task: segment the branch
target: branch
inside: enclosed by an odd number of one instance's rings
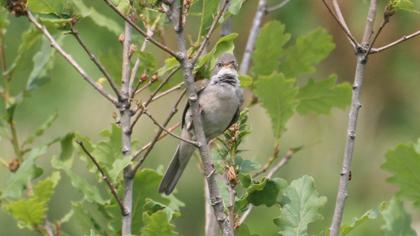
[[[262,168],[251,177],[255,178],[262,174],[266,172],[274,162],[279,156],[280,148],[280,144],[281,143],[277,142],[274,147],[272,156]]]
[[[73,66],[82,77],[96,90],[104,97],[115,105],[117,104],[117,100],[112,96],[106,92],[103,88],[96,83],[96,81],[91,78],[83,69],[73,58],[71,55],[64,51],[64,50],[55,40],[49,32],[46,27],[40,24],[32,14],[29,10],[27,16],[30,22],[39,30],[43,33],[50,42],[52,47],[54,47],[64,58],[69,64]]]
[[[142,158],[140,159],[136,165],[135,164],[134,171],[135,171],[142,165],[150,153],[154,146],[161,138],[161,134],[163,133],[163,129],[159,129],[159,130],[153,139]],[[165,121],[163,125],[164,128],[168,125],[170,121],[177,112],[178,111],[178,107],[185,93],[185,90],[179,97],[175,103],[170,113]],[[133,160],[134,160],[138,159],[143,151],[141,150],[135,154],[133,158]],[[170,131],[170,129],[167,130]]]
[[[345,204],[345,201],[348,195],[348,188],[351,165],[355,143],[358,114],[361,107],[360,96],[361,89],[365,74],[366,65],[367,61],[365,57],[364,50],[357,50],[357,61],[353,86],[352,99],[349,115],[348,125],[346,137],[346,142],[344,151],[342,167],[340,175],[339,183],[334,213],[330,229],[330,236],[338,236],[343,216]],[[368,44],[372,34],[377,7],[377,0],[371,0],[366,23],[362,43],[363,48]]]
[[[359,45],[357,41],[351,33],[342,15],[341,11],[337,2],[335,1],[337,0],[333,0],[333,4],[337,15],[335,14],[333,9],[331,9],[331,8],[326,1],[327,0],[322,0],[324,4],[329,12],[333,17],[338,24],[342,29],[346,35],[353,48],[356,49]]]
[[[75,38],[80,45],[88,55],[89,57],[92,61],[102,73],[104,75],[117,97],[120,97],[120,94],[116,85],[114,81],[106,70],[104,66],[99,62],[94,54],[93,54],[82,40],[80,37],[80,33],[76,30],[74,26],[72,26],[71,29],[71,33]]]
[[[276,173],[284,166],[288,163],[291,158],[292,160],[293,155],[302,148],[300,147],[298,148],[290,148],[284,157],[275,165],[271,168],[265,177],[267,179],[271,179],[274,175]],[[246,219],[250,214],[253,209],[253,205],[249,204],[248,208],[241,216],[239,220],[239,225],[243,224]],[[276,145],[273,151],[273,153],[276,153],[276,149],[277,145]]]
[[[182,141],[193,145],[197,147],[201,146],[200,145],[198,142],[186,139],[183,138],[178,135],[177,135],[166,129],[163,125],[159,124],[159,122],[149,113],[144,108],[144,114],[150,118],[153,122],[156,125],[166,133],[173,137],[178,139]]]
[[[391,48],[392,47],[397,45],[403,42],[413,38],[420,35],[420,30],[408,35],[405,35],[399,39],[393,42],[381,47],[377,48],[373,48],[370,52],[372,54],[380,52]]]
[[[266,13],[268,13],[278,10],[286,5],[291,1],[289,0],[283,0],[283,1],[276,5],[271,7],[269,7],[266,9]]]
[[[145,145],[140,149],[134,153],[134,156],[133,161],[134,161],[145,151],[150,148],[151,145],[153,144],[152,141]],[[160,141],[168,135],[168,133],[164,132],[166,133],[158,133],[160,134],[156,136],[156,142]],[[173,126],[166,129],[170,132],[172,132],[176,129],[182,124],[180,123],[178,123]]]
[[[124,35],[122,61],[121,91],[120,92],[122,98],[119,106],[120,116],[120,125],[122,130],[121,139],[122,148],[121,151],[124,157],[123,158],[131,158],[131,146],[132,132],[131,125],[130,92],[130,85],[129,81],[130,75],[130,63],[131,29],[131,25],[125,22]],[[131,164],[124,168],[124,179],[123,202],[124,208],[128,210],[128,214],[122,217],[122,224],[121,233],[123,236],[127,235],[131,235],[132,219],[133,192],[133,188],[135,172],[132,171],[132,166]]]
[[[164,51],[170,55],[176,58],[178,58],[178,55],[172,50],[166,46],[159,42],[153,38],[148,36],[146,32],[144,31],[138,26],[130,19],[117,9],[117,7],[113,5],[111,1],[109,0],[104,0],[107,5],[115,12],[121,17],[129,24],[138,32],[144,37],[146,38],[156,46]]]
[[[110,179],[105,172],[101,167],[97,161],[90,152],[89,152],[81,141],[76,141],[77,144],[79,144],[84,153],[87,155],[94,164],[100,173],[102,177],[102,178],[106,183],[119,206],[121,211],[124,216],[127,215],[128,215],[127,209],[123,206],[122,202],[118,195],[117,191],[115,187],[112,183]]]
[[[167,90],[166,91],[156,95],[152,100],[152,102],[157,100],[171,93],[180,89],[184,86],[184,82],[182,82]]]
[[[138,110],[135,112],[136,114],[133,119],[133,121],[131,125],[131,129],[133,129],[135,125],[143,114],[144,108],[147,108],[149,104],[153,101],[153,99],[157,94],[163,87],[163,86],[169,82],[169,81],[176,73],[180,68],[179,66],[178,68],[174,69],[160,84],[156,90],[150,95],[148,99],[144,104],[145,105],[140,106]],[[151,82],[153,82],[152,80]]]
[[[187,52],[184,32],[182,28],[176,27],[176,33],[180,54],[179,60],[182,66],[184,74],[184,79],[187,90],[189,103],[196,140],[201,144],[199,148],[201,159],[203,164],[204,174],[207,180],[211,203],[217,220],[224,236],[233,236],[234,234],[232,226],[229,219],[224,212],[224,205],[223,200],[220,195],[215,176],[215,170],[211,159],[210,152],[206,137],[203,128],[201,117],[199,110],[198,97],[195,89],[193,69],[196,62],[207,45],[209,39],[225,9],[229,2],[229,0],[225,0],[221,8],[213,21],[209,31],[200,46],[195,56],[190,60],[187,56]]]
[[[209,40],[215,29],[217,24],[224,13],[226,9],[230,2],[230,0],[225,0],[222,4],[215,18],[214,18],[209,30],[206,35],[203,41],[200,45],[194,57],[191,61],[192,66],[194,67],[199,58],[208,44]],[[183,29],[179,29],[181,33],[183,32]],[[186,53],[185,51],[185,55],[187,55]]]
[[[247,74],[249,69],[251,58],[259,31],[267,7],[267,1],[265,0],[259,0],[258,8],[257,9],[253,22],[248,38],[247,42],[240,66],[239,73],[242,74]]]

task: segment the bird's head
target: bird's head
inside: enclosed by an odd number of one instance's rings
[[[229,53],[225,53],[218,57],[215,67],[213,71],[213,75],[211,80],[218,83],[221,82],[227,83],[235,86],[239,85],[238,72],[237,73],[238,65],[236,59],[234,55]]]

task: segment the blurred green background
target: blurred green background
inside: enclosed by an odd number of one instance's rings
[[[352,170],[352,175],[344,222],[350,222],[352,217],[359,216],[367,210],[377,206],[381,201],[389,200],[398,188],[385,182],[388,174],[380,169],[387,151],[397,144],[416,140],[420,135],[420,42],[417,38],[377,55],[370,57],[362,93],[362,107],[357,131],[356,146]],[[100,130],[109,128],[112,121],[112,106],[97,95],[61,57],[56,56],[57,63],[50,74],[52,79],[47,85],[36,91],[18,108],[16,117],[19,137],[25,137],[55,111],[59,114],[58,120],[46,135],[49,139],[74,131],[98,140]],[[304,149],[295,156],[277,175],[289,181],[303,175],[314,176],[319,193],[328,197],[327,205],[323,210],[324,220],[311,226],[314,233],[328,228],[335,201],[347,124],[347,110],[334,109],[329,116],[294,116],[288,124],[287,131],[281,141],[281,149],[284,154],[288,148],[303,145]],[[285,23],[287,31],[295,37],[318,27],[325,27],[333,36],[337,48],[319,67],[315,77],[321,79],[332,73],[336,73],[340,81],[352,82],[355,64],[354,54],[345,37],[320,1],[292,0],[287,6],[266,16],[265,21],[275,19]],[[189,166],[178,187],[177,195],[186,205],[182,210],[182,216],[176,219],[177,229],[181,235],[203,235],[204,218],[203,185],[197,157]],[[264,163],[271,154],[274,141],[272,137],[270,121],[263,108],[257,105],[250,109],[250,125],[252,133],[247,138],[242,148],[248,150],[243,157]],[[120,45],[115,35],[86,19],[81,21],[78,27],[87,44],[101,57],[119,66]],[[419,15],[403,12],[394,16],[377,42],[379,46],[419,29]],[[239,33],[235,51],[238,58],[242,55],[258,1],[247,0],[239,15],[233,18],[233,32]],[[63,176],[52,200],[49,213],[51,218],[59,218],[70,209],[70,200],[80,199],[80,194],[72,188],[67,177]],[[276,208],[257,207],[247,221],[251,231],[263,235],[276,235],[276,228],[271,219],[280,214]],[[359,39],[362,33],[369,1],[341,1],[343,12],[354,35]],[[167,138],[158,144],[146,162],[145,167],[167,166],[177,144],[177,140]],[[25,18],[12,19],[6,38],[7,61],[14,59],[20,37],[28,24]],[[100,78],[99,73],[72,38],[68,37],[64,40],[64,46],[93,77]],[[29,231],[19,230],[11,216],[0,210],[0,235],[34,235]],[[158,129],[147,119],[141,119],[134,130],[134,137],[142,144],[146,144]],[[368,223],[354,231],[351,235],[381,235],[380,226],[384,223],[378,220]],[[151,110],[160,120],[165,117],[176,93],[156,103]],[[20,66],[14,78],[22,81],[15,83],[15,92],[24,84],[32,66]],[[0,140],[0,157],[11,160],[13,151],[5,140]],[[420,214],[407,203],[406,208],[412,215],[413,226],[420,235]],[[170,33],[165,35],[165,42],[173,49],[176,45],[174,35]],[[0,166],[0,186],[4,186],[8,170]],[[73,235],[79,235],[73,222],[62,226]],[[110,17],[117,17],[98,0],[98,8]],[[151,51],[162,63],[165,55],[151,47]],[[40,163],[48,171],[50,157],[46,156]],[[28,54],[24,59],[28,65],[32,65],[32,57]],[[194,27],[196,17],[191,16],[190,23]],[[172,123],[179,122],[179,112]],[[88,177],[93,180],[92,175],[82,172]],[[50,152],[52,156],[58,152]],[[269,4],[278,2],[273,0]]]

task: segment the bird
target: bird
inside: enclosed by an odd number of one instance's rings
[[[238,67],[235,56],[230,53],[224,53],[218,57],[210,79],[197,93],[198,96],[199,110],[201,116],[203,128],[207,142],[222,134],[227,129],[238,120],[240,114],[240,110],[243,103],[243,91],[240,85],[239,76],[237,71]],[[195,150],[195,145],[181,140],[159,186],[159,192],[167,195],[171,194],[185,169],[189,161]],[[195,140],[192,118],[192,113],[189,104],[187,103],[182,116],[182,124],[181,137],[185,140]]]

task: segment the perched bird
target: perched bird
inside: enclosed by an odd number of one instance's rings
[[[210,80],[206,86],[197,92],[198,98],[199,106],[204,132],[208,141],[216,137],[221,134],[234,123],[237,121],[240,113],[240,108],[243,102],[243,91],[240,87],[237,70],[238,66],[234,55],[226,53],[221,55],[218,59],[214,69]],[[169,195],[173,191],[187,164],[195,150],[195,145],[181,141],[177,148],[170,164],[162,180],[159,188],[159,192]],[[192,121],[191,111],[187,102],[182,118],[182,126],[181,137],[188,140],[195,140],[194,131]]]

